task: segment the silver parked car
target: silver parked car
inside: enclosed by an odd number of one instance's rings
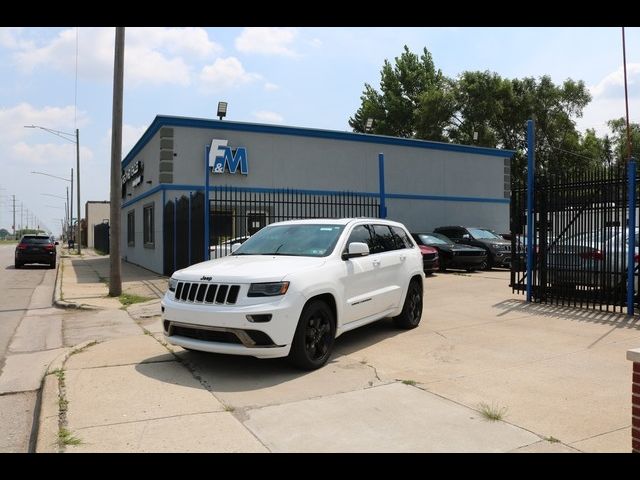
[[[560,240],[555,244],[550,242],[547,252],[547,260],[548,278],[551,284],[581,288],[609,290],[626,288],[628,240],[629,240],[628,229],[610,227],[595,231],[582,233]],[[636,228],[635,235],[634,268],[638,262],[639,232]],[[634,283],[637,291],[638,278],[636,274]]]

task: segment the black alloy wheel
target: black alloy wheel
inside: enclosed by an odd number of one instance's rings
[[[299,368],[310,370],[320,368],[329,360],[335,339],[335,320],[333,312],[326,303],[320,300],[314,300],[306,305],[303,310],[295,333],[289,357],[290,361]]]
[[[422,286],[420,282],[416,280],[412,280],[409,286],[401,314],[393,318],[395,325],[400,328],[405,329],[409,329],[416,328],[419,324],[421,320],[423,307],[423,297]]]

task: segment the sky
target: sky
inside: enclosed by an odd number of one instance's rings
[[[419,55],[425,46],[431,53],[436,67],[453,79],[464,71],[489,70],[507,78],[540,77],[548,74],[557,85],[568,79],[583,80],[594,98],[576,123],[580,131],[593,127],[600,135],[607,133],[606,120],[625,116],[621,28],[617,27],[386,27],[305,27],[217,27],[213,28],[127,27],[126,31],[123,124],[123,153],[124,157],[158,114],[215,119],[218,101],[228,101],[227,120],[348,131],[348,120],[358,108],[365,82],[379,89],[380,71],[385,58],[392,62],[406,46]],[[75,144],[40,129],[23,128],[29,124],[66,132],[80,131],[81,200],[82,212],[86,201],[109,200],[110,156],[115,28],[69,27],[0,28],[0,188],[0,227],[11,231],[14,194],[16,203],[16,228],[37,225],[59,236],[68,181],[30,172],[36,171],[68,179],[76,163]],[[625,28],[630,121],[640,122],[640,28]],[[74,177],[74,217],[76,208]]]

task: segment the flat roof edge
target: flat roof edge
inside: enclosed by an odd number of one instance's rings
[[[277,134],[329,139],[386,145],[393,145],[436,150],[452,151],[505,158],[509,158],[515,154],[514,150],[479,147],[424,140],[395,137],[388,136],[298,127],[226,121],[211,119],[157,115],[139,140],[121,162],[124,168],[142,149],[162,126],[172,126],[202,128]]]

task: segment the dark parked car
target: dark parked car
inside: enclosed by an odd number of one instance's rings
[[[511,242],[506,240],[498,235],[485,228],[457,226],[446,226],[435,228],[433,232],[442,234],[459,244],[464,244],[482,248],[487,252],[487,262],[486,269],[490,269],[495,266],[501,266],[509,268],[511,261]]]
[[[56,262],[56,246],[59,242],[53,242],[49,236],[45,235],[40,235],[33,234],[29,235],[24,235],[21,239],[15,250],[15,258],[14,265],[17,270],[25,264],[37,263],[48,264],[50,268],[55,268]]]
[[[430,246],[438,250],[439,258],[439,267],[442,272],[449,268],[464,269],[468,271],[472,271],[479,269],[486,268],[487,256],[485,249],[466,245],[457,244],[442,234],[428,232],[426,233],[413,233],[411,234],[418,245]]]

